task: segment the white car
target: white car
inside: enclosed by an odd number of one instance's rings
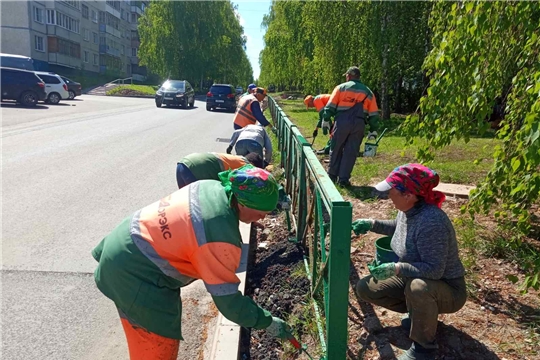
[[[68,87],[62,78],[58,75],[54,73],[35,71],[36,75],[42,79],[45,84],[45,89],[47,96],[45,102],[52,104],[57,104],[63,99],[68,99],[69,97]]]

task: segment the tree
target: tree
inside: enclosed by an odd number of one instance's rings
[[[407,118],[404,128],[411,144],[419,137],[428,143],[419,150],[419,157],[426,161],[432,159],[431,150],[448,145],[454,140],[462,139],[468,141],[471,133],[483,133],[490,127],[486,119],[492,112],[498,99],[505,105],[504,114],[497,136],[503,143],[494,149],[494,164],[484,180],[473,194],[467,209],[471,214],[486,213],[495,208],[495,217],[500,220],[501,225],[511,229],[515,235],[512,240],[519,244],[522,236],[530,233],[534,223],[530,209],[540,198],[540,6],[535,2],[506,1],[502,2],[479,2],[435,3],[429,26],[433,32],[433,49],[425,60],[425,68],[430,79],[427,94],[420,101],[420,116]],[[525,287],[539,288],[540,263],[528,264],[529,275],[525,280]]]
[[[184,78],[202,87],[205,81],[227,81],[234,84],[246,84],[252,81],[252,69],[245,51],[246,39],[233,6],[230,1],[197,2],[191,1],[166,1],[152,1],[140,20],[139,27],[141,42],[139,53],[141,64],[147,66],[149,70],[165,78]]]

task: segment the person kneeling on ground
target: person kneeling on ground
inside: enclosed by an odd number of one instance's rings
[[[291,338],[290,328],[284,321],[272,315],[238,290],[240,281],[235,272],[241,264],[242,242],[238,222],[250,223],[258,221],[275,209],[278,201],[278,185],[273,176],[264,170],[247,165],[242,168],[219,173],[220,181],[210,180],[197,181],[142,209],[125,219],[108,235],[104,238],[91,253],[99,263],[94,275],[97,288],[116,304],[126,336],[131,360],[174,359],[178,357],[182,317],[181,288],[198,279],[202,280],[218,309],[227,319],[247,328],[265,329],[272,335],[281,339]]]
[[[263,157],[263,149],[264,151],[264,159],[266,163],[270,164],[272,160],[272,152],[273,150],[271,140],[263,127],[259,125],[247,125],[247,126],[234,132],[226,152],[230,154],[234,146],[237,155],[246,155],[250,153],[254,153]]]
[[[264,168],[264,163],[261,155],[257,153],[244,153],[245,157],[226,154],[216,153],[211,152],[209,153],[193,153],[184,157],[181,161],[177,163],[176,176],[178,187],[180,189],[189,184],[199,180],[219,180],[218,174],[223,171],[240,168],[248,163],[259,168]]]
[[[455,232],[451,221],[441,207],[446,195],[433,190],[439,183],[439,177],[436,172],[420,164],[407,164],[396,168],[384,181],[374,187],[380,191],[389,191],[388,195],[398,212],[397,218],[390,221],[366,219],[360,219],[353,222],[353,231],[357,234],[364,234],[369,231],[392,236],[391,247],[399,259],[397,263],[373,263],[368,265],[371,275],[359,280],[355,289],[358,296],[365,301],[401,313],[408,313],[410,317],[402,319],[402,326],[410,331],[409,336],[413,341],[412,347],[397,360],[428,359],[435,359],[437,346],[435,341],[439,313],[455,313],[464,306],[467,296],[463,265],[459,257]]]

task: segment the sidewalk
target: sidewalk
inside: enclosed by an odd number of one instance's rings
[[[240,331],[241,327],[223,317],[222,313],[219,313],[213,339],[211,352],[209,357],[205,356],[204,360],[234,360],[238,358]],[[246,270],[247,266],[251,225],[240,223],[240,230],[242,237],[243,244],[242,249],[242,257],[240,266],[237,272],[237,275],[241,282],[239,289],[244,294],[246,275]]]

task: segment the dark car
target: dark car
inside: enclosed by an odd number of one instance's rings
[[[45,84],[42,79],[37,76],[33,71],[28,71],[19,69],[7,68],[0,68],[1,76],[1,100],[15,100],[25,106],[35,106],[38,101],[44,101],[47,96],[45,89]]]
[[[155,102],[157,107],[161,107],[162,105],[171,106],[193,107],[195,102],[195,93],[190,83],[185,80],[167,80],[157,91],[155,97]]]
[[[81,84],[63,76],[61,76],[68,88],[69,97],[67,98],[71,100],[73,99],[77,96],[81,96],[82,94],[82,86]]]
[[[236,111],[237,101],[237,95],[235,87],[229,84],[213,84],[207,94],[206,105],[206,109],[209,111],[219,108],[224,108],[232,112]]]
[[[34,65],[34,61],[30,57],[12,54],[0,53],[0,67],[9,68],[14,68],[33,71],[36,70]]]
[[[275,86],[272,84],[268,86],[268,92],[275,92]]]

